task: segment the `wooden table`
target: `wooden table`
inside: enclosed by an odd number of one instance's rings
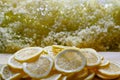
[[[97,52],[100,54],[106,58],[104,59],[107,59],[113,62],[118,63],[120,64],[120,52]],[[6,64],[9,58],[12,54],[2,54],[1,52],[0,57],[0,64]]]

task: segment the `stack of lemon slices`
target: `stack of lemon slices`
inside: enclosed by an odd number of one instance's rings
[[[29,47],[22,49],[18,51],[8,59],[8,64],[4,65],[1,67],[0,76],[0,80],[40,80],[95,80],[95,77],[98,77],[102,79],[112,79],[116,80],[119,79],[120,75],[120,65],[109,61],[105,59],[93,49],[89,48],[81,48],[81,49],[74,47],[69,47],[57,45],[52,45],[54,46],[48,46],[44,48],[38,47]]]

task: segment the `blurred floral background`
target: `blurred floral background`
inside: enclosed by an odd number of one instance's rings
[[[0,52],[3,53],[13,53],[20,49],[24,47],[33,46],[40,46],[42,47],[55,44],[69,46],[76,46],[80,48],[87,47],[93,48],[97,50],[98,51],[120,51],[120,1],[118,0],[0,0]]]

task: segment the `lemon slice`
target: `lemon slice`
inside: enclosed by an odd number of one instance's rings
[[[55,55],[62,51],[64,48],[65,50],[65,46],[59,45],[52,45],[52,49]]]
[[[43,56],[40,56],[38,60],[34,62],[28,63],[23,63],[23,68],[24,72],[28,74],[30,77],[35,78],[41,78],[45,77],[49,74],[51,70],[53,65],[53,61],[51,57],[46,55],[41,55]]]
[[[54,59],[55,55],[53,51],[52,50],[52,46],[47,46],[42,49],[50,56]]]
[[[105,58],[101,55],[97,53],[97,54],[100,58],[102,60]]]
[[[0,76],[1,74],[1,70],[4,65],[2,64],[0,64]]]
[[[14,79],[19,80],[21,78],[21,74],[19,73],[15,73],[11,71],[8,65],[4,65],[1,70],[1,75],[4,80],[16,80]]]
[[[23,67],[22,63],[18,61],[13,57],[15,56],[11,56],[8,61],[8,65],[13,68],[16,69],[22,69]]]
[[[97,73],[97,76],[103,79],[115,79],[116,80],[116,78],[120,77],[118,76],[107,76],[103,74],[99,73]]]
[[[3,80],[1,74],[1,69],[3,66],[3,64],[0,64],[0,80]]]
[[[86,77],[88,74],[88,70],[89,69],[85,68],[83,70],[75,74],[74,78],[78,79],[82,79]]]
[[[45,50],[47,52],[52,52],[53,54],[52,47],[53,46],[47,46],[42,49]]]
[[[95,73],[92,73],[88,75],[84,80],[93,80],[94,76],[95,78]]]
[[[110,61],[103,59],[102,59],[100,64],[99,67],[101,67],[108,66],[110,62]]]
[[[109,76],[115,76],[120,75],[120,65],[112,62],[109,62],[111,63],[107,66],[99,68],[98,71],[99,72],[102,74]]]
[[[67,76],[62,75],[58,80],[68,80],[70,79],[66,79],[69,77]]]
[[[18,51],[14,54],[15,59],[22,62],[34,60],[32,59],[36,59],[36,57],[38,57],[43,50],[43,48],[37,47],[26,47],[28,48],[24,48]]]
[[[64,76],[64,78],[63,76],[61,80],[67,80],[67,76]]]
[[[98,66],[99,65],[101,61],[101,57],[97,55],[99,54],[93,49],[89,48],[83,48],[85,49],[80,49],[80,52],[86,57],[87,61],[87,66],[90,67]]]
[[[57,80],[63,75],[61,74],[53,74],[53,75],[46,78],[40,80]]]
[[[59,71],[67,73],[79,72],[80,71],[85,67],[86,63],[86,59],[78,49],[73,48],[70,48],[66,49],[62,51],[58,54],[56,55],[55,60],[55,68]]]
[[[0,71],[1,69],[4,65],[5,64],[0,64]]]

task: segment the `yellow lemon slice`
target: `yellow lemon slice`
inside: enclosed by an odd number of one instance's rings
[[[100,58],[102,60],[105,58],[101,55],[97,53],[97,54]]]
[[[45,50],[47,52],[54,52],[52,50],[52,46],[47,46],[42,49]]]
[[[63,75],[57,80],[69,80],[66,78],[68,77]]]
[[[50,56],[54,59],[55,55],[52,49],[52,46],[47,46],[42,49]]]
[[[63,75],[61,74],[56,74],[58,73],[54,74],[46,78],[40,80],[59,80],[59,78]]]
[[[110,61],[103,59],[102,59],[99,66],[100,67],[108,66],[110,63]]]
[[[0,70],[1,72],[1,68],[5,65],[4,64],[0,64]]]
[[[76,78],[76,80],[78,79],[82,79],[86,77],[88,74],[88,70],[89,69],[85,68],[83,70],[75,74],[76,75],[72,78]]]
[[[93,80],[94,76],[95,78],[95,73],[94,72],[90,74],[83,80]]]
[[[80,49],[80,52],[84,55],[87,60],[87,66],[90,67],[98,66],[100,64],[101,60],[101,59],[98,55],[98,54],[94,49],[88,48],[83,48],[85,49]]]
[[[103,79],[112,79],[116,80],[116,78],[120,77],[118,76],[107,76],[103,74],[99,73],[97,73],[97,76]]]
[[[62,51],[58,54],[56,55],[55,60],[55,68],[59,71],[67,73],[78,72],[80,71],[85,67],[86,63],[86,59],[78,49],[72,48],[68,48],[70,49],[66,49]]]
[[[64,48],[65,50],[65,46],[59,45],[52,45],[52,49],[55,55],[62,51]]]
[[[28,48],[24,48],[18,51],[14,54],[15,59],[22,62],[34,60],[32,59],[36,59],[36,57],[38,57],[43,50],[43,48],[37,47],[26,47]]]
[[[27,63],[23,63],[23,68],[24,72],[28,74],[30,77],[35,78],[41,78],[45,77],[49,74],[51,70],[53,65],[53,61],[51,57],[46,55],[41,55],[43,56],[40,56],[38,60],[34,62]]]
[[[21,74],[20,73],[16,73],[11,71],[8,65],[4,65],[1,70],[1,75],[4,80],[16,80],[14,79],[19,80],[21,78]]]
[[[5,65],[1,64],[0,65],[0,80],[3,80],[1,74],[1,68]]]
[[[63,76],[61,80],[67,80],[67,76],[64,76],[64,78]]]
[[[23,64],[15,59],[14,56],[11,56],[8,61],[8,65],[13,68],[16,69],[22,69],[23,68]]]
[[[1,70],[4,65],[2,64],[0,64],[0,76],[1,74]]]
[[[102,74],[109,76],[115,76],[120,75],[120,65],[112,62],[110,62],[110,64],[108,66],[102,67],[99,68],[98,71],[99,72]]]

